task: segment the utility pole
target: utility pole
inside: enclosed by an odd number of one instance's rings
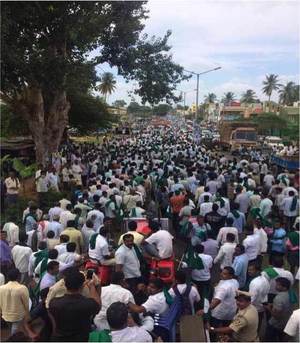
[[[195,116],[196,120],[198,117],[198,113],[199,97],[199,76],[207,73],[221,69],[221,66],[220,66],[213,69],[208,70],[200,73],[197,73],[193,71],[189,71],[184,69],[184,71],[197,76],[197,81],[196,98],[196,109]]]

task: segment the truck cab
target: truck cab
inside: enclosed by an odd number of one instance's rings
[[[240,148],[241,147],[246,147],[244,148],[251,147],[257,147],[257,132],[255,128],[251,128],[241,127],[232,131],[230,139],[230,144],[231,150],[235,150]]]

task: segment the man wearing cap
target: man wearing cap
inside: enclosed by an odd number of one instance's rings
[[[215,333],[221,335],[231,335],[233,340],[237,342],[253,342],[258,341],[258,314],[256,309],[251,303],[251,297],[250,293],[239,291],[238,290],[236,298],[236,302],[238,309],[237,313],[229,326],[216,328],[212,327],[209,329],[211,333]]]

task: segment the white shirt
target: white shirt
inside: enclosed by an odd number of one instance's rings
[[[31,248],[26,246],[17,245],[13,247],[11,251],[14,263],[17,269],[19,269],[20,273],[24,273],[28,272],[29,260],[32,253],[32,252]]]
[[[59,221],[63,227],[65,229],[67,226],[67,222],[70,220],[74,220],[76,216],[76,215],[72,213],[68,210],[66,210],[61,212]]]
[[[68,264],[71,263],[73,263],[80,258],[80,255],[76,253],[72,252],[66,252],[58,256],[58,261]]]
[[[278,294],[278,292],[276,289],[276,280],[278,277],[282,277],[286,278],[290,281],[291,285],[292,286],[294,282],[294,278],[292,273],[289,271],[282,268],[273,267],[273,268],[278,274],[278,276],[270,280],[270,289],[269,293],[274,294]]]
[[[146,312],[150,312],[154,314],[162,314],[167,311],[169,307],[166,301],[166,300],[165,296],[163,292],[159,292],[159,293],[152,295],[150,295],[147,301],[140,306],[143,306],[146,310]]]
[[[132,293],[128,290],[124,288],[119,285],[113,284],[101,288],[101,309],[94,319],[94,323],[97,327],[98,330],[109,329],[109,326],[107,322],[106,315],[107,308],[114,302],[121,302],[126,305],[130,302],[135,304],[135,302]]]
[[[46,272],[42,278],[40,285],[40,290],[41,290],[48,287],[50,288],[52,286],[56,283],[56,276],[54,275],[52,275],[47,272]]]
[[[264,176],[263,182],[264,182],[266,186],[271,187],[273,183],[274,181],[275,183],[275,180],[273,176],[274,175],[268,174]]]
[[[64,230],[64,228],[62,224],[56,221],[51,221],[53,222],[49,222],[47,226],[47,232],[52,231],[56,234],[55,235],[54,238],[58,238],[63,230]]]
[[[233,227],[222,227],[219,232],[217,238],[217,242],[223,244],[226,242],[226,237],[228,233],[231,233],[235,235],[235,243],[239,243],[238,232],[237,228]]]
[[[211,312],[213,317],[222,320],[232,320],[236,313],[237,308],[235,299],[236,293],[239,287],[238,281],[234,279],[227,280],[221,280],[215,288],[213,298],[221,300],[221,303],[214,308]]]
[[[212,211],[212,207],[213,203],[211,202],[205,202],[201,204],[200,207],[200,213],[198,213],[202,216],[204,216],[208,213]]]
[[[254,234],[259,236],[259,248],[258,255],[263,254],[261,253],[266,253],[267,251],[268,236],[267,235],[263,228],[257,229],[259,228],[254,228]]]
[[[288,321],[284,330],[285,333],[290,336],[293,337],[299,338],[300,318],[300,309],[294,310],[289,320]],[[299,339],[295,340],[298,341],[299,341]]]
[[[193,312],[194,314],[194,304],[200,301],[200,296],[198,291],[193,285],[189,293],[189,298],[190,304]],[[184,294],[185,290],[186,292],[187,285],[185,284],[177,284],[177,288],[180,294]],[[174,299],[176,295],[173,289],[174,288],[170,288],[169,293]]]
[[[17,243],[19,242],[19,227],[15,224],[13,222],[9,222],[4,224],[3,231],[5,231],[7,234],[7,240],[9,244],[9,246],[13,246]]]
[[[106,238],[99,234],[98,235],[96,239],[95,249],[91,249],[90,245],[89,247],[89,251],[88,253],[90,258],[98,260],[100,262],[104,261],[105,260],[104,256],[106,256],[110,255],[110,253],[108,247],[108,243],[106,239]]]
[[[299,211],[299,199],[297,199],[297,202],[295,210],[292,211],[290,210],[294,197],[289,196],[289,197],[283,199],[282,204],[281,202],[281,207],[284,215],[290,217],[294,217],[298,215]]]
[[[232,266],[233,256],[235,250],[236,244],[236,243],[225,242],[221,247],[214,261],[214,263],[220,262],[220,266],[222,270],[225,266]]]
[[[247,254],[249,261],[256,259],[260,251],[260,239],[259,235],[255,234],[247,236],[244,240],[243,243],[243,244],[245,248],[245,253]]]
[[[98,232],[100,227],[103,225],[104,215],[101,211],[95,209],[89,212],[88,211],[87,220],[88,220],[92,218],[93,215],[95,218],[93,222],[94,223],[94,227],[95,232]]]
[[[260,203],[260,213],[262,217],[266,217],[271,211],[273,204],[273,202],[268,198],[263,199]]]
[[[63,210],[61,207],[56,207],[56,206],[54,207],[49,209],[49,213],[48,211],[50,221],[53,221],[53,217],[60,217],[60,215]]]
[[[160,259],[166,259],[172,256],[173,252],[173,237],[168,231],[164,230],[159,230],[146,239],[146,241],[150,244],[155,244],[159,254]]]
[[[0,275],[0,286],[4,285],[5,283],[5,278],[3,274],[1,272]]]
[[[136,326],[132,326],[134,327],[127,327],[121,330],[115,330],[111,331],[112,342],[151,342],[153,341],[151,336],[144,328]]]
[[[198,206],[204,202],[204,197],[207,196],[209,197],[209,201],[213,200],[212,199],[212,194],[209,192],[203,192],[200,196],[198,202]]]
[[[268,280],[262,275],[255,278],[250,282],[249,287],[249,292],[251,295],[251,301],[252,303],[256,308],[258,312],[263,312],[264,310],[263,303],[268,302],[268,295],[270,288],[270,284]]]
[[[54,248],[58,251],[58,256],[59,256],[64,253],[67,252],[66,247],[67,243],[62,243],[58,245],[57,244]]]
[[[198,281],[206,281],[210,280],[211,277],[210,270],[212,268],[213,264],[213,259],[210,255],[202,254],[198,254],[199,256],[202,260],[204,268],[200,270],[198,269],[193,269],[191,275],[193,280]]]
[[[140,263],[134,248],[129,248],[124,244],[122,244],[117,250],[115,253],[116,264],[118,265],[122,265],[124,267],[122,268],[125,278],[125,279],[130,278],[140,277],[141,276],[140,267]]]

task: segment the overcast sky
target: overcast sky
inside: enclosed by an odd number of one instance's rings
[[[253,89],[262,100],[266,99],[261,90],[262,82],[266,74],[274,73],[278,74],[282,83],[289,81],[299,82],[299,65],[300,1],[248,0],[225,1],[195,0],[150,0],[146,6],[150,10],[149,18],[146,22],[145,32],[151,35],[163,36],[169,28],[172,32],[169,42],[172,47],[173,60],[186,69],[201,72],[219,66],[223,69],[201,76],[200,82],[200,100],[210,92],[214,92],[220,99],[226,91],[233,91],[238,99],[246,89]],[[117,76],[117,87],[115,93],[108,98],[109,103],[117,99],[123,99],[129,103],[128,91],[133,90],[136,84],[132,83],[126,84],[122,78]],[[179,90],[187,91],[186,100],[189,105],[195,101],[196,78],[192,78],[189,82],[185,82],[178,86]],[[106,64],[99,71],[112,71],[116,76],[116,71],[110,69]]]

